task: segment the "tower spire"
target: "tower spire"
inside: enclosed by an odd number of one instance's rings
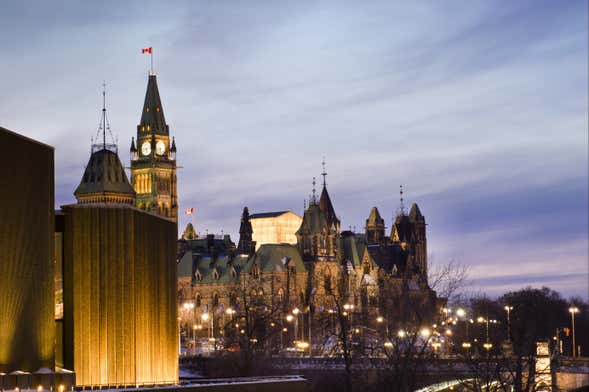
[[[325,189],[326,185],[326,175],[327,175],[325,167],[326,163],[325,161],[325,157],[323,157],[322,165],[323,171],[321,174],[322,174],[323,178],[323,186]]]
[[[98,130],[95,137],[92,142],[92,152],[104,149],[109,149],[117,153],[117,142],[114,137],[111,131],[107,116],[106,107],[106,83],[107,82],[103,81],[102,86],[103,87],[102,92],[103,103],[101,113]],[[108,130],[111,140],[110,144],[107,144],[106,139],[106,134]]]
[[[403,193],[403,185],[400,185],[400,211],[401,215],[404,215],[405,213],[404,202]]]
[[[316,179],[317,178],[313,177],[313,181],[312,182],[313,186],[312,191],[312,202],[313,204],[317,204],[316,199],[316,187],[315,189],[316,183]]]
[[[103,97],[102,117],[102,121],[103,141],[103,149],[106,149],[106,115],[105,98],[106,84],[104,80],[103,83],[103,89],[102,93]]]

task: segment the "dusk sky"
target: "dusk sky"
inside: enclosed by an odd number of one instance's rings
[[[326,157],[328,189],[343,226],[362,230],[371,207],[377,205],[389,228],[399,204],[399,185],[404,184],[406,204],[417,202],[428,222],[428,249],[432,265],[454,260],[470,266],[470,291],[498,295],[508,290],[546,285],[566,295],[588,296],[588,38],[587,1],[563,1],[351,2],[263,1],[118,2],[3,2],[0,6],[0,125],[56,147],[56,206],[74,202],[73,192],[80,181],[99,122],[103,79],[107,84],[107,105],[111,128],[118,140],[121,159],[128,166],[130,142],[139,121],[147,82],[148,58],[140,48],[152,46],[164,112],[178,148],[180,211],[194,206],[196,231],[230,233],[236,242],[242,207],[258,212],[290,209],[301,214],[315,175],[320,182],[321,160]],[[181,232],[188,221],[182,214],[178,227]]]

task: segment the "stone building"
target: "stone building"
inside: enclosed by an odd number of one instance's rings
[[[139,208],[148,211],[170,218],[177,222],[178,201],[177,195],[176,154],[176,146],[174,137],[170,142],[169,127],[166,122],[155,74],[150,74],[140,121],[137,130],[136,140],[132,139],[130,148],[131,162],[131,182],[136,193],[135,205]]]
[[[340,230],[341,224],[328,191],[324,178],[320,199],[316,198],[314,190],[296,233],[296,244],[265,243],[258,247],[254,243],[255,226],[250,223],[253,216],[245,208],[241,220],[239,246],[235,246],[227,237],[223,240],[212,237],[185,241],[186,254],[182,252],[179,275],[184,285],[181,296],[181,303],[195,303],[187,306],[193,317],[211,311],[221,317],[223,311],[232,306],[231,293],[247,282],[250,300],[261,296],[270,308],[276,303],[282,304],[286,313],[295,308],[318,317],[320,313],[333,311],[335,303],[325,288],[340,284],[345,286],[345,298],[338,298],[352,307],[358,324],[375,327],[377,317],[385,317],[395,323],[429,324],[433,321],[443,302],[429,286],[427,279],[427,256],[425,219],[416,203],[412,204],[408,214],[402,206],[391,225],[390,233],[386,233],[385,221],[376,207],[370,209],[363,234]]]

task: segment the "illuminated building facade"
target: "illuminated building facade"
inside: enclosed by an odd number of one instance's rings
[[[54,369],[54,345],[55,331],[53,317],[53,265],[54,152],[53,148],[0,127],[0,145],[6,147],[1,155],[0,174],[0,280],[0,373],[10,373],[14,371],[34,372],[41,368]]]
[[[82,387],[127,386],[172,384],[178,381],[178,336],[176,298],[177,291],[176,254],[177,225],[173,219],[134,207],[136,193],[128,180],[117,153],[116,145],[106,143],[106,110],[103,106],[103,119],[101,123],[103,142],[92,146],[92,153],[75,194],[78,204],[64,206],[56,216],[55,250],[56,268],[56,298],[55,311],[57,330],[56,358],[60,364],[76,371],[76,385]]]
[[[256,242],[256,249],[259,249],[262,244],[296,244],[297,240],[296,233],[302,222],[302,217],[291,211],[280,211],[276,212],[257,213],[249,215],[249,217],[253,231],[252,240]]]

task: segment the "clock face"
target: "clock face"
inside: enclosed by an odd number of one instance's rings
[[[141,147],[142,154],[145,156],[149,155],[151,152],[151,146],[149,142],[144,142]]]
[[[156,147],[156,153],[161,156],[162,155],[164,154],[165,150],[165,146],[164,142],[160,140],[160,141],[157,142]]]

